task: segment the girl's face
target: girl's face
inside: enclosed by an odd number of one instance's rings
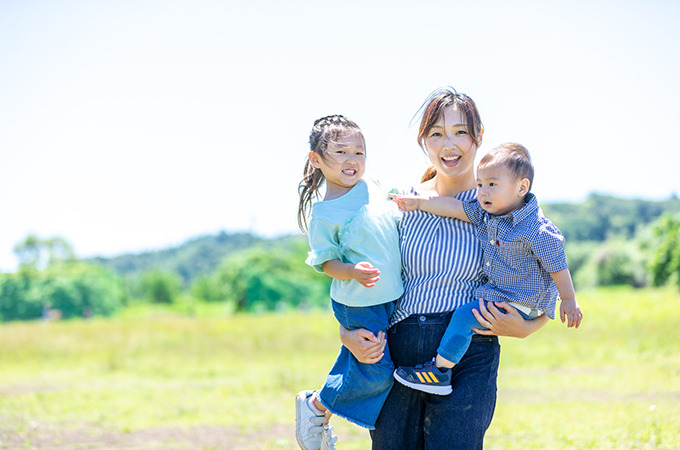
[[[454,105],[445,108],[439,119],[428,131],[424,143],[431,162],[435,168],[438,176],[457,178],[466,175],[471,176],[474,181],[474,163],[477,147],[469,133],[465,117]]]
[[[365,169],[365,159],[366,155],[364,139],[362,133],[351,133],[340,136],[337,140],[329,143],[323,158],[315,152],[309,152],[309,160],[314,167],[320,169],[324,175],[326,183],[326,193],[324,199],[328,200],[342,196],[358,183],[364,175]]]

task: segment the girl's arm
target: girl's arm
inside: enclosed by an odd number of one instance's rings
[[[575,299],[575,292],[569,270],[566,269],[550,274],[557,288],[561,298],[560,313],[561,322],[564,323],[567,318],[567,326],[578,328],[582,320],[583,315],[579,305],[578,304]]]
[[[448,217],[458,219],[463,221],[470,222],[463,208],[463,202],[455,198],[447,196],[426,197],[406,196],[395,194],[388,194],[397,204],[402,211],[409,211],[420,210],[444,217]]]
[[[356,357],[359,362],[369,364],[374,364],[381,360],[384,354],[384,350],[386,345],[386,340],[384,332],[380,331],[376,337],[371,331],[364,329],[359,329],[349,330],[340,324],[340,338],[343,345]]]
[[[484,335],[492,335],[525,338],[539,330],[548,322],[549,318],[544,314],[537,318],[532,320],[525,320],[513,306],[503,302],[495,302],[489,303],[487,307],[481,299],[479,302],[479,311],[473,308],[473,313],[480,324],[489,329],[473,329],[476,333]],[[505,313],[497,307],[505,309]]]
[[[346,263],[336,259],[327,261],[322,264],[322,267],[325,273],[331,277],[340,280],[348,280],[353,279],[355,280],[365,287],[373,287],[379,279],[380,271],[372,266],[369,262],[360,262],[356,264]]]

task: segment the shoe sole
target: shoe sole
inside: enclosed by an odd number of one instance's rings
[[[413,389],[423,392],[442,396],[449,395],[452,391],[452,386],[429,386],[410,382],[400,377],[395,370],[394,374],[394,378],[401,384]]]

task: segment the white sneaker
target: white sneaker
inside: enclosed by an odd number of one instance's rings
[[[296,439],[300,447],[304,450],[320,450],[322,445],[322,433],[324,430],[325,413],[314,410],[310,407],[308,399],[316,392],[311,390],[299,392],[296,397]],[[330,433],[332,436],[332,427]]]
[[[337,442],[337,437],[333,435],[333,427],[329,425],[324,425],[321,435],[321,445],[320,450],[336,450],[335,442]]]

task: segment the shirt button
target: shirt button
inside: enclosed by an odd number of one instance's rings
[[[493,244],[495,243],[494,240],[490,240],[490,242],[489,240],[490,244],[494,245]]]
[[[487,261],[485,265],[488,267],[490,266],[490,262]]]

